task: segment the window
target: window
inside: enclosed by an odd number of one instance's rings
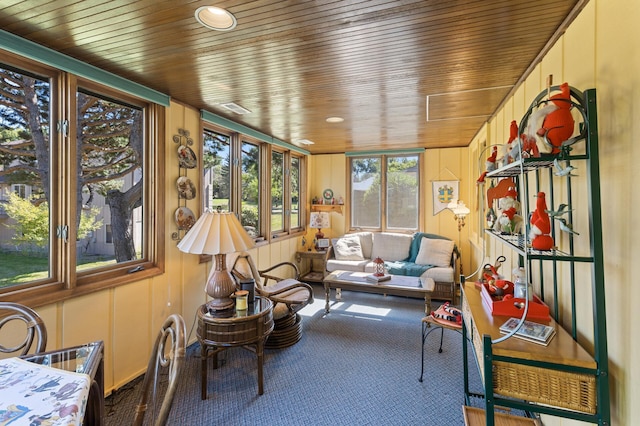
[[[301,230],[301,221],[299,201],[300,195],[300,180],[301,158],[288,151],[280,151],[272,146],[271,163],[271,233],[273,237],[277,237]]]
[[[13,187],[13,191],[11,191],[19,197],[23,199],[27,198],[30,194],[28,196],[29,189],[30,189],[27,185],[21,184],[14,184]]]
[[[142,109],[79,88],[76,95],[78,126],[76,130],[78,149],[83,154],[78,156],[76,175],[76,187],[82,190],[81,196],[76,199],[77,210],[75,223],[77,244],[76,257],[76,268],[84,270],[102,267],[109,264],[132,261],[145,257],[145,248],[142,241],[144,196],[144,175],[143,162],[144,154]],[[105,234],[104,217],[110,217],[112,244],[107,246],[107,242],[91,236]]]
[[[293,230],[301,228],[302,222],[300,215],[300,208],[299,204],[300,196],[301,158],[296,156],[292,156],[290,170],[290,210],[291,211],[290,218],[290,228]]]
[[[284,201],[283,197],[285,180],[284,176],[285,172],[284,153],[274,150],[273,149],[271,156],[271,210],[270,214],[271,222],[271,233],[281,233],[285,228],[285,220]]]
[[[261,213],[260,192],[261,185],[260,162],[260,149],[259,144],[252,143],[244,141],[241,146],[241,222],[251,237],[257,238],[262,235],[260,224]]]
[[[419,185],[420,179],[420,157],[416,155],[384,155],[368,157],[350,157],[350,164],[351,229],[360,228],[385,231],[415,231],[419,229],[420,195]]]
[[[203,191],[204,209],[209,210],[232,211],[231,205],[232,201],[231,168],[231,136],[213,130],[205,129],[203,136],[203,166],[204,170],[203,179]]]
[[[0,290],[21,286],[28,283],[51,279],[50,227],[51,206],[56,204],[56,200],[51,198],[51,174],[56,172],[50,169],[51,159],[51,131],[51,102],[56,103],[56,94],[52,87],[53,73],[32,73],[0,65],[0,160],[2,167],[0,174],[0,186],[11,185],[10,194],[3,204],[3,214],[0,218],[0,254],[5,272],[0,275]]]
[[[163,206],[157,206],[156,188],[150,182],[157,182],[157,152],[163,152],[161,137],[164,133],[160,107],[132,96],[17,57],[14,64],[0,64],[0,193],[10,193],[0,209],[0,262],[9,267],[0,272],[0,293],[5,299],[26,302],[31,298],[55,302],[57,291],[65,297],[139,279],[127,273],[134,266],[143,266],[145,277],[159,273],[159,268],[157,230],[163,228]],[[11,192],[3,187],[11,184]]]
[[[204,120],[203,127],[203,157],[204,161],[203,196],[203,209],[216,209],[234,212],[239,215],[242,224],[247,231],[257,242],[280,237],[303,231],[304,206],[300,206],[301,179],[304,174],[304,156],[281,147],[272,145],[214,125]]]
[[[351,167],[351,226],[355,228],[370,228],[381,229],[381,205],[380,201],[381,197],[381,158],[353,158],[350,163]]]

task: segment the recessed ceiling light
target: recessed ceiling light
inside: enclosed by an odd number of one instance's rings
[[[233,102],[229,102],[227,103],[222,103],[218,105],[222,107],[237,114],[243,115],[251,113],[251,111]]]
[[[339,123],[344,121],[344,118],[335,116],[331,117],[326,118],[326,122],[331,123]]]
[[[311,145],[315,143],[307,139],[301,139],[299,140],[294,141],[299,144],[306,145]]]
[[[235,16],[226,10],[218,7],[204,6],[197,9],[195,13],[196,19],[204,26],[211,29],[219,31],[227,31],[236,27],[237,23]]]

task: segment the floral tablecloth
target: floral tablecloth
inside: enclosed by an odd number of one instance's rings
[[[72,372],[33,363],[17,358],[0,359],[0,426],[11,425],[45,425],[49,426],[60,425],[81,425],[84,416],[91,382],[91,378],[86,374]]]

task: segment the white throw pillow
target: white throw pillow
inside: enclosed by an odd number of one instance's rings
[[[372,250],[371,259],[378,257],[382,258],[385,261],[400,261],[408,258],[412,237],[411,235],[400,234],[396,233],[375,233],[373,239],[373,248]]]
[[[446,267],[450,266],[451,258],[454,246],[455,243],[451,240],[437,239],[423,237],[421,242],[419,251],[416,257],[415,263],[422,265],[433,265],[439,267]]]
[[[371,259],[372,250],[373,244],[373,233],[369,232],[359,232],[360,233],[351,234],[359,237],[362,250],[363,257],[366,259]]]
[[[360,243],[360,238],[357,236],[346,236],[341,238],[340,238],[334,243],[334,247],[335,255],[336,260],[364,260],[362,250]]]

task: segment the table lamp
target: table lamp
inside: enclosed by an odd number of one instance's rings
[[[319,251],[324,249],[319,247],[318,242],[319,240],[324,238],[324,234],[323,234],[321,229],[330,227],[329,217],[329,213],[325,212],[312,212],[310,215],[310,227],[317,228],[317,233],[315,234],[316,244],[315,248]]]
[[[212,310],[223,310],[233,307],[234,301],[229,297],[236,291],[236,284],[226,267],[226,254],[248,250],[254,246],[254,242],[243,227],[234,213],[227,212],[225,213],[206,211],[186,234],[177,246],[181,251],[186,253],[214,255],[215,264],[212,268],[205,286],[205,291],[211,298],[207,306]]]

